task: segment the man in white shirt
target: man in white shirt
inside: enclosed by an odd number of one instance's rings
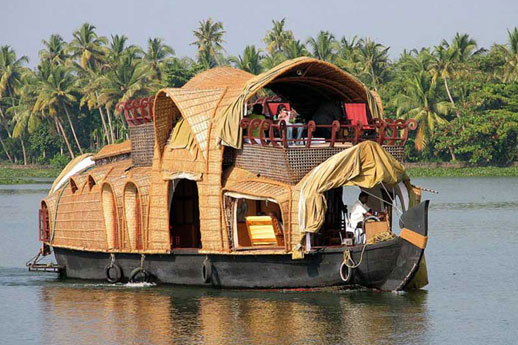
[[[351,209],[350,222],[351,227],[353,230],[355,238],[355,244],[362,244],[365,240],[362,227],[362,223],[365,218],[371,215],[369,207],[367,206],[368,198],[368,194],[362,191],[359,196],[359,200],[354,203]]]

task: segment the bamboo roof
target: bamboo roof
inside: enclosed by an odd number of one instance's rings
[[[109,157],[111,157],[123,154],[131,153],[131,141],[129,140],[123,141],[125,142],[114,144],[110,144],[105,146],[96,154],[92,157],[93,161]]]
[[[332,64],[312,58],[303,57],[292,60],[288,60],[257,76],[228,66],[215,68],[203,72],[194,77],[180,89],[169,88],[159,91],[155,100],[155,130],[157,135],[156,139],[161,152],[165,146],[175,122],[181,116],[186,119],[190,126],[199,148],[206,157],[209,123],[212,117],[217,141],[229,146],[240,148],[242,143],[242,132],[239,123],[244,114],[247,101],[263,88],[268,88],[293,104],[296,109],[312,114],[321,102],[338,99],[345,102],[360,103],[367,103],[373,117],[382,117],[381,100],[356,78]]]

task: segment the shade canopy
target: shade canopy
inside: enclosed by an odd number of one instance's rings
[[[381,183],[391,186],[408,179],[403,165],[377,143],[370,141],[365,141],[333,156],[318,166],[305,178],[300,182],[299,217],[299,225],[301,241],[305,233],[313,233],[319,230],[324,223],[327,206],[324,192],[344,186],[355,186],[363,188],[371,188]]]
[[[261,89],[267,88],[288,101],[306,118],[310,118],[320,104],[327,101],[338,100],[343,102],[360,103],[367,104],[371,115],[376,118],[382,118],[382,110],[377,100],[367,87],[354,77],[332,64],[312,58],[303,57],[292,60],[288,60],[265,72],[249,79],[244,85],[242,89],[226,107],[219,109],[215,117],[216,131],[223,144],[236,148],[241,148],[242,142],[242,131],[239,124],[244,115],[246,102]]]

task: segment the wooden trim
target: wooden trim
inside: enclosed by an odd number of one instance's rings
[[[419,248],[424,249],[426,248],[428,237],[417,233],[409,229],[405,228],[404,227],[401,231],[400,236],[403,240],[404,239]]]

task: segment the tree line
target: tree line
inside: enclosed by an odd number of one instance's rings
[[[474,39],[467,34],[458,33],[450,40],[444,40],[434,46],[403,51],[395,60],[388,57],[390,48],[369,38],[339,37],[328,31],[321,31],[314,37],[300,41],[287,26],[286,19],[273,20],[271,29],[264,34],[264,47],[246,45],[242,53],[236,56],[226,55],[223,23],[209,19],[200,21],[193,33],[194,39],[192,43],[197,49],[195,57],[176,57],[173,48],[159,38],[149,38],[146,48],[128,44],[126,35],[98,36],[95,26],[85,23],[73,33],[72,41],[67,42],[56,33],[43,42],[36,68],[29,68],[27,56],[18,56],[13,48],[5,45],[0,47],[0,161],[24,164],[34,163],[60,165],[84,151],[95,151],[106,144],[119,142],[127,138],[127,125],[116,109],[116,103],[135,97],[149,96],[163,87],[180,87],[199,72],[219,65],[230,65],[257,75],[288,59],[309,56],[332,63],[355,76],[371,89],[379,93],[383,101],[387,117],[416,119],[420,127],[412,133],[407,150],[408,159],[416,161],[460,161],[482,165],[506,165],[516,159],[518,139],[518,28],[507,31],[509,41],[486,48],[479,47]]]

